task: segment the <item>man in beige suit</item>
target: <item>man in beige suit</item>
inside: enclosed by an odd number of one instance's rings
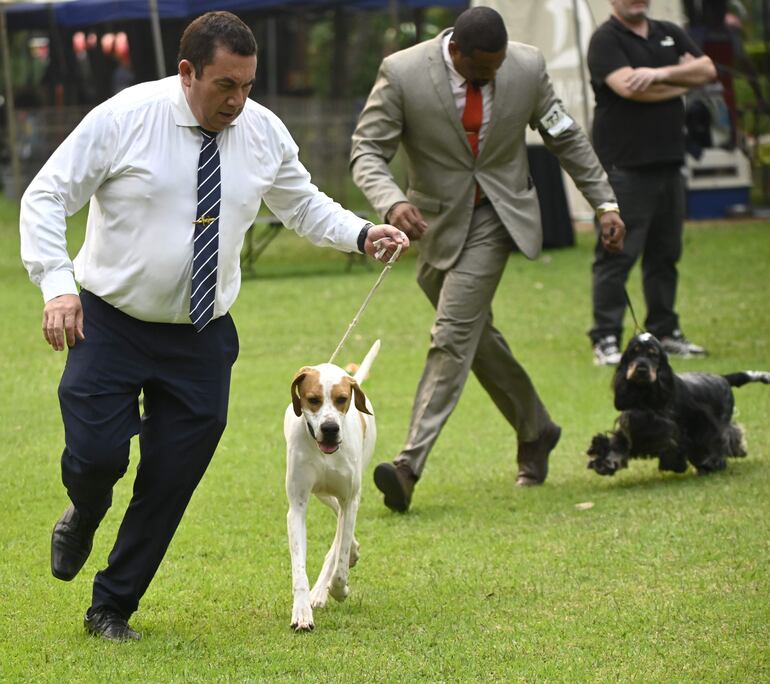
[[[491,8],[475,7],[462,13],[454,26],[435,38],[385,58],[353,136],[351,158],[352,176],[378,214],[419,242],[418,283],[437,311],[425,368],[417,390],[406,444],[393,463],[381,463],[373,475],[389,509],[406,512],[430,450],[456,404],[471,368],[518,436],[518,485],[538,485],[546,479],[549,454],[558,441],[562,430],[551,419],[525,370],[515,359],[502,335],[492,324],[491,301],[511,251],[516,247],[529,258],[537,258],[543,242],[537,195],[528,171],[525,137],[526,125],[537,129],[599,215],[605,247],[614,252],[622,248],[624,232],[611,187],[589,143],[554,94],[541,53],[535,47],[509,42],[501,16]],[[408,159],[409,186],[404,194],[387,166],[402,143]]]

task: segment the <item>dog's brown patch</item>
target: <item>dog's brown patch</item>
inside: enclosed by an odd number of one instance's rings
[[[299,417],[302,413],[302,407],[314,412],[318,412],[323,404],[323,389],[320,379],[320,374],[318,370],[310,367],[304,367],[296,373],[291,386],[291,396],[293,408],[295,415]]]
[[[351,396],[357,410],[362,413],[371,414],[366,406],[366,398],[364,392],[356,381],[351,377],[343,377],[339,383],[333,386],[331,392],[332,400],[337,408],[346,414],[350,404]],[[347,398],[347,403],[342,402],[342,397]]]
[[[351,377],[343,377],[340,382],[332,386],[330,394],[333,405],[342,413],[347,413],[353,394],[353,387],[355,383]]]
[[[636,360],[632,360],[629,364],[626,373],[626,380],[634,380],[639,366]],[[653,366],[649,366],[649,377],[643,379],[653,385],[657,380],[657,369]]]
[[[634,374],[636,370],[637,365],[635,361],[632,361],[628,366],[626,370],[626,379],[628,380],[632,380],[634,376]]]

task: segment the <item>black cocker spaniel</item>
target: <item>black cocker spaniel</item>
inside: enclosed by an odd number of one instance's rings
[[[642,333],[631,339],[615,372],[613,383],[615,407],[620,411],[615,432],[595,434],[588,450],[589,460],[588,467],[603,475],[613,475],[617,470],[627,467],[630,458],[658,458],[660,471],[685,472],[691,463],[700,475],[725,469],[727,457],[741,457],[746,455],[741,428],[732,421],[734,402],[732,388],[752,382],[770,383],[770,372],[746,371],[722,376],[704,373],[675,374],[659,341],[650,333]]]

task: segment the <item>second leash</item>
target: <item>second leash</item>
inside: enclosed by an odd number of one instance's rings
[[[624,285],[624,292],[625,298],[635,326],[635,335],[640,333],[644,331],[644,330],[639,324],[629,295],[626,287]]]
[[[374,293],[401,253],[402,245],[398,244],[394,253],[385,266],[379,277],[367,295],[365,299],[330,358],[328,363],[333,363],[334,360],[368,305]],[[384,238],[373,243],[377,246]],[[382,250],[379,250],[375,256],[381,255]]]

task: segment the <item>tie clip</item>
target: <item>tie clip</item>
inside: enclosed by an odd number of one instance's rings
[[[213,222],[218,218],[216,217],[212,217],[204,216],[194,221],[193,220],[193,224],[197,224],[208,225]]]

